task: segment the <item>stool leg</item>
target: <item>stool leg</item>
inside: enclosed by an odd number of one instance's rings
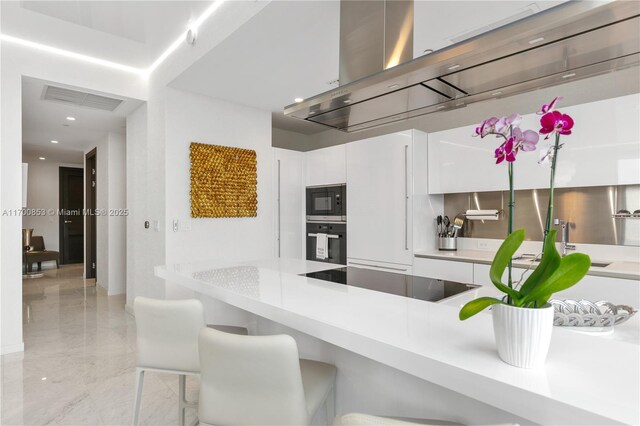
[[[185,421],[186,399],[186,375],[179,375],[179,417],[178,422],[179,426],[185,426]]]
[[[139,417],[141,402],[142,391],[144,378],[144,370],[137,367],[136,372],[136,391],[134,405],[134,409],[132,425],[137,426],[139,422]]]

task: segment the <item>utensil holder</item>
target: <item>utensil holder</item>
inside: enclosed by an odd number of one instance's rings
[[[457,237],[438,237],[438,249],[441,251],[456,251],[457,249]]]

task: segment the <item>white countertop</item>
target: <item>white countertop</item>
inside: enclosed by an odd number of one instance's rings
[[[496,252],[481,250],[467,250],[447,251],[432,250],[428,251],[414,252],[415,257],[419,257],[484,264],[491,264]],[[610,265],[603,267],[591,267],[588,273],[589,275],[628,279],[640,279],[640,262],[622,261],[611,261]],[[514,266],[527,267],[531,261],[524,259],[513,261]],[[602,259],[591,259],[594,261],[607,261]]]
[[[507,365],[499,359],[494,345],[491,315],[482,313],[462,323],[458,318],[458,311],[463,299],[451,298],[442,303],[432,303],[303,277],[296,274],[332,268],[330,264],[287,259],[240,263],[207,262],[156,267],[156,275],[186,288],[222,301],[439,385],[541,424],[571,424],[640,423],[640,349],[637,338],[626,340],[583,334],[555,328],[547,361],[543,369],[525,370]]]

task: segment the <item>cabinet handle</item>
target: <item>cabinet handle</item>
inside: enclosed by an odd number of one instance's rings
[[[356,265],[369,267],[383,269],[399,271],[407,271],[407,268],[398,268],[381,266],[377,265],[369,264],[354,262],[349,261],[347,265]]]
[[[277,236],[277,250],[278,258],[282,257],[281,256],[281,199],[280,201],[281,193],[281,160],[277,160],[277,229],[278,227]]]
[[[340,235],[332,234],[327,234],[327,238],[332,239],[337,239],[342,237]],[[311,237],[317,237],[317,234],[312,233],[308,233],[308,236]]]
[[[405,211],[404,209],[405,215],[405,250],[409,250],[408,241],[408,200],[409,202],[408,187],[408,145],[405,145],[404,155],[405,187]]]

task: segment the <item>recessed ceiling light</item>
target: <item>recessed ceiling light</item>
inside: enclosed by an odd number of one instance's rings
[[[399,86],[399,84],[394,84],[396,83],[389,85],[388,88],[393,89],[398,88]]]
[[[503,93],[501,91],[497,91],[491,94],[493,96],[497,96]]]
[[[423,54],[429,54],[434,52],[434,50],[432,49],[425,49],[423,52]]]
[[[453,65],[448,67],[449,70],[454,70],[461,67],[460,66],[459,64],[455,64]]]
[[[347,99],[342,102],[346,104],[353,102],[352,101],[351,99]]]
[[[71,116],[67,116],[66,119],[69,121],[75,121],[76,119],[76,118]]]
[[[44,160],[47,158],[43,157],[39,157],[39,160]]]
[[[574,76],[577,74],[575,73],[568,73],[570,74],[566,74],[561,77],[564,79],[569,78]]]
[[[533,39],[528,42],[530,44],[535,44],[540,42],[544,40],[544,37],[540,37]]]
[[[50,142],[54,144],[58,144],[58,141],[56,140],[51,140]]]
[[[297,103],[303,102],[305,100],[302,98],[298,97],[293,100]]]
[[[46,381],[47,379],[47,377],[42,377],[41,379],[42,381]]]

